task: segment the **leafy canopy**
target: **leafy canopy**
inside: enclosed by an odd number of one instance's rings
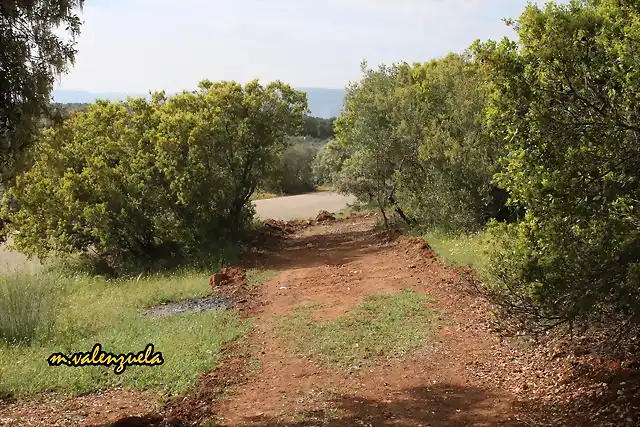
[[[496,136],[505,140],[507,151],[502,160],[504,171],[497,175],[497,182],[511,193],[511,203],[526,209],[526,218],[518,224],[500,228],[504,236],[493,261],[494,294],[502,304],[505,312],[530,324],[547,328],[560,324],[582,325],[619,320],[626,326],[640,324],[640,217],[638,213],[640,194],[640,70],[637,53],[640,49],[640,11],[636,2],[607,0],[581,1],[574,0],[567,5],[549,4],[543,8],[530,5],[514,25],[519,35],[519,43],[508,41],[477,44],[475,48],[489,70],[492,90],[489,118],[491,128]]]
[[[249,200],[263,176],[276,167],[280,155],[287,147],[288,135],[300,132],[307,107],[305,95],[280,82],[262,86],[255,80],[244,86],[234,82],[218,82],[202,81],[198,92],[186,92],[168,99],[163,93],[153,94],[152,100],[132,99],[124,103],[97,102],[86,111],[74,114],[59,127],[46,131],[38,142],[36,159],[32,168],[19,177],[6,196],[7,206],[5,213],[11,222],[7,232],[18,232],[14,238],[15,247],[26,253],[44,257],[54,251],[64,253],[91,252],[118,267],[126,260],[146,266],[159,259],[181,260],[207,256],[247,228],[253,213]]]
[[[503,145],[490,136],[485,127],[485,113],[487,97],[485,78],[480,65],[469,55],[450,54],[443,58],[422,64],[414,64],[407,72],[407,83],[401,105],[402,117],[397,129],[410,154],[398,176],[398,199],[407,213],[413,217],[424,227],[459,230],[474,229],[485,224],[489,219],[500,215],[503,203],[500,192],[492,183],[493,174],[497,171],[496,164]]]
[[[484,124],[487,90],[479,64],[466,55],[450,55],[441,59],[422,64],[401,64],[370,70],[363,66],[363,78],[349,87],[345,100],[345,110],[336,122],[336,142],[322,152],[316,165],[316,172],[325,179],[331,179],[340,191],[351,193],[362,199],[375,200],[383,213],[388,208],[392,208],[406,221],[429,227],[452,228],[476,228],[499,214],[504,203],[504,195],[491,183],[502,144],[489,136]]]
[[[385,210],[392,202],[395,191],[393,178],[397,170],[401,169],[406,153],[400,139],[396,133],[394,125],[397,120],[397,106],[396,95],[400,82],[401,65],[381,66],[376,70],[369,69],[364,61],[362,67],[363,79],[348,86],[345,98],[345,108],[335,123],[337,145],[346,148],[350,153],[339,166],[340,170],[335,183],[339,191],[353,194],[360,199],[368,198],[377,202],[386,223],[387,219]]]
[[[76,14],[83,6],[84,0],[3,0],[0,4],[0,179],[3,185],[12,178],[23,163],[25,151],[33,142],[40,117],[46,112],[55,77],[67,71],[69,64],[73,63],[75,56],[75,39],[80,31],[80,20]],[[64,28],[67,36],[66,40],[59,35],[58,28]]]

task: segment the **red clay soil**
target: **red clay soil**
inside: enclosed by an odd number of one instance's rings
[[[201,378],[194,391],[187,395],[174,398],[162,408],[152,404],[152,395],[121,394],[122,398],[134,406],[113,410],[121,416],[162,414],[155,419],[131,420],[118,426],[148,425],[203,425],[208,419],[212,426],[443,426],[637,426],[640,389],[637,372],[588,355],[577,356],[569,350],[549,352],[551,347],[533,348],[504,341],[491,330],[489,305],[475,294],[465,270],[451,268],[439,260],[423,240],[375,232],[376,217],[358,217],[346,220],[294,227],[283,234],[285,241],[274,250],[248,256],[245,267],[256,266],[279,270],[279,276],[264,284],[261,302],[250,313],[256,326],[244,348],[231,349],[222,368]],[[317,319],[324,321],[335,319],[360,304],[367,295],[398,292],[407,289],[434,296],[431,306],[444,312],[444,322],[433,341],[403,360],[382,362],[364,371],[348,373],[293,355],[273,333],[273,321],[304,303],[320,303]],[[91,414],[80,398],[47,408],[50,424],[35,421],[38,409],[27,402],[0,408],[0,425],[21,410],[34,422],[15,425],[33,426],[72,425],[113,421],[115,414],[102,412],[89,405]]]
[[[267,259],[264,264],[282,270],[277,278],[265,284],[265,297],[269,302],[258,316],[252,340],[263,349],[258,355],[260,371],[251,375],[251,380],[235,388],[232,396],[219,406],[217,421],[219,425],[236,426],[316,425],[321,424],[340,426],[365,425],[439,426],[494,425],[500,421],[508,425],[525,425],[513,420],[512,402],[516,399],[509,392],[493,386],[475,372],[473,362],[479,358],[488,357],[497,341],[483,326],[487,323],[478,321],[487,314],[458,291],[459,275],[438,261],[424,241],[372,233],[376,218],[359,219],[308,230],[295,237],[276,259]],[[350,374],[292,355],[272,333],[272,320],[291,312],[297,305],[314,302],[322,305],[316,317],[323,322],[334,319],[359,305],[366,295],[397,292],[408,289],[437,297],[433,307],[444,309],[449,320],[440,332],[437,342],[401,361],[386,362],[365,371]]]
[[[246,275],[244,269],[237,267],[224,267],[210,277],[209,284],[212,289],[214,293],[218,291],[220,287],[224,287],[238,283],[242,284],[246,283]]]
[[[111,421],[115,421],[130,414],[141,415],[156,411],[161,407],[153,393],[139,392],[118,389],[114,389],[95,396],[95,394],[68,399],[55,396],[44,396],[31,401],[20,401],[16,402],[0,400],[0,426],[33,427],[57,427],[94,425]]]

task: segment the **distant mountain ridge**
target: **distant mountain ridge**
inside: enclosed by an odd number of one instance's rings
[[[323,118],[329,118],[338,116],[342,108],[345,94],[345,89],[312,88],[307,87],[296,89],[306,92],[309,106],[312,116]],[[73,90],[57,89],[53,91],[53,101],[59,103],[91,103],[98,99],[104,99],[112,101],[125,100],[129,97],[140,97],[150,99],[149,93],[121,93],[117,92],[95,93],[79,90]]]

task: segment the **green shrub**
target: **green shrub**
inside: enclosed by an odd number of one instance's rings
[[[266,188],[269,191],[287,194],[299,194],[312,191],[316,188],[312,167],[313,162],[317,153],[317,149],[304,142],[294,141],[292,145],[284,151],[281,158],[279,168],[277,172]]]
[[[622,335],[633,336],[640,325],[640,216],[637,209],[640,196],[640,116],[639,112],[640,70],[637,65],[638,38],[629,35],[640,34],[640,10],[629,2],[603,1],[573,1],[568,5],[549,4],[543,8],[531,5],[525,10],[516,26],[520,42],[485,43],[477,46],[479,55],[488,66],[493,90],[489,119],[493,133],[507,141],[507,152],[503,159],[504,171],[496,177],[499,184],[511,193],[511,203],[527,210],[521,223],[495,228],[496,243],[491,265],[491,291],[507,316],[521,321],[537,330],[563,325],[575,328],[601,325]]]
[[[497,192],[491,181],[497,169],[496,161],[504,144],[489,134],[484,123],[488,91],[480,64],[468,55],[451,54],[443,58],[420,64],[416,64],[408,70],[406,95],[407,99],[402,106],[404,116],[411,120],[411,113],[417,111],[413,119],[416,123],[399,123],[406,144],[413,147],[412,155],[406,159],[395,180],[398,190],[397,198],[404,210],[422,226],[450,230],[474,230],[485,224],[489,218],[497,216],[506,200],[496,200]]]
[[[292,194],[308,192],[314,190],[316,187],[314,180],[312,169],[312,164],[317,152],[317,150],[307,145],[298,145],[292,147],[283,154],[282,162],[283,166],[283,174],[282,189],[285,193]]]
[[[52,329],[56,314],[54,305],[58,294],[58,287],[54,277],[39,274],[21,273],[12,273],[0,276],[0,340],[10,344],[27,344],[39,338],[45,337]]]
[[[505,217],[506,194],[492,183],[493,174],[498,170],[497,160],[503,148],[503,142],[491,136],[484,123],[488,91],[481,65],[468,55],[451,55],[422,64],[381,66],[376,70],[363,69],[363,79],[348,88],[345,100],[346,109],[335,123],[336,140],[322,152],[314,169],[319,179],[331,181],[339,191],[353,194],[363,201],[376,201],[382,213],[391,208],[408,222],[443,229],[477,229],[493,217]]]
[[[125,103],[97,102],[86,111],[75,114],[56,128],[46,131],[38,143],[35,165],[21,176],[5,196],[5,206],[11,200],[16,209],[4,208],[4,216],[11,221],[3,232],[15,234],[14,241],[17,250],[43,258],[54,252],[65,254],[83,252],[92,254],[109,268],[120,268],[126,263],[141,267],[159,263],[165,267],[200,259],[209,259],[248,228],[253,214],[250,198],[263,176],[278,166],[279,155],[286,149],[287,136],[300,130],[307,106],[304,94],[278,82],[262,87],[256,80],[243,87],[235,82],[213,82],[203,81],[199,91],[166,98],[163,93],[154,94],[151,101],[132,99]]]
[[[349,85],[345,97],[345,109],[335,123],[336,144],[334,148],[341,147],[336,154],[342,151],[347,154],[344,160],[336,164],[340,169],[334,173],[334,184],[340,192],[353,194],[361,201],[375,200],[383,216],[385,227],[389,227],[386,211],[393,203],[393,197],[395,192],[394,177],[402,167],[403,159],[411,149],[396,136],[398,124],[402,116],[399,106],[403,99],[401,90],[403,83],[401,78],[404,67],[396,65],[388,66],[382,65],[375,69],[370,69],[364,61],[361,66],[362,79]]]
[[[338,181],[340,172],[344,162],[350,155],[347,149],[335,139],[330,141],[319,150],[313,161],[312,166],[314,181],[317,185],[335,185]]]

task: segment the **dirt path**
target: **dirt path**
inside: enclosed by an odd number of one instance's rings
[[[371,231],[375,220],[359,219],[303,231],[274,259],[265,260],[263,266],[282,270],[277,278],[265,284],[265,296],[269,303],[256,320],[257,328],[251,339],[261,350],[257,356],[259,368],[218,410],[220,424],[229,426],[324,425],[341,426],[367,425],[436,426],[492,426],[509,421],[513,396],[482,380],[474,362],[488,354],[495,339],[484,330],[472,303],[457,292],[448,293],[458,281],[457,275],[434,258],[433,253],[415,240],[403,238],[387,242]],[[366,295],[398,292],[409,289],[437,297],[432,306],[445,310],[446,323],[433,343],[405,360],[387,362],[364,371],[348,374],[308,359],[300,359],[291,354],[273,332],[272,321],[303,303],[318,303],[322,306],[316,319],[329,322],[360,304]]]

